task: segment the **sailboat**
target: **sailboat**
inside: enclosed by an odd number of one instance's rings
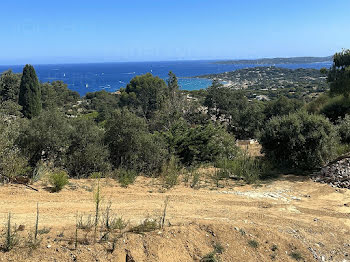
[[[88,88],[88,84],[86,84],[85,87]]]

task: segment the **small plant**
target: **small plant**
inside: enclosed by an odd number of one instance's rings
[[[29,234],[28,240],[27,243],[28,247],[32,250],[37,248],[39,247],[42,240],[41,238],[38,238],[39,232],[39,206],[37,202],[37,212],[35,225],[34,232],[33,234]]]
[[[99,220],[99,216],[100,204],[102,200],[100,188],[100,180],[98,180],[97,186],[95,192],[94,192],[95,210],[95,216],[94,227],[95,227],[94,234],[96,240],[96,238],[97,228]]]
[[[38,234],[41,235],[48,234],[51,230],[51,228],[44,227],[44,228],[38,230]]]
[[[100,172],[93,172],[89,177],[89,178],[94,179],[98,179],[102,178],[102,173]]]
[[[87,231],[90,231],[94,225],[93,219],[91,215],[88,215],[85,220],[83,215],[82,215],[78,217],[77,222],[77,228],[80,229]]]
[[[203,257],[200,261],[201,262],[219,262],[219,261],[215,253],[216,252],[212,252],[208,254]]]
[[[239,228],[239,232],[240,232],[242,236],[246,235],[246,234],[245,230],[241,228],[240,230]]]
[[[7,252],[13,249],[19,242],[17,234],[17,231],[14,229],[16,228],[15,226],[13,230],[12,228],[11,221],[11,213],[9,213],[5,229],[5,242],[3,246],[3,250],[6,252]]]
[[[273,244],[271,248],[272,251],[274,252],[278,250],[278,246],[275,244]]]
[[[121,218],[123,217],[117,217],[111,213],[111,204],[110,202],[107,206],[103,216],[103,225],[106,231],[109,232],[114,230],[118,230],[120,231],[127,227],[127,223]]]
[[[250,247],[255,248],[255,249],[259,247],[259,243],[255,240],[249,240],[248,243]]]
[[[164,202],[164,205],[163,214],[161,218],[161,221],[160,226],[163,230],[165,224],[165,220],[167,207],[169,200],[169,196],[167,196]]]
[[[296,251],[294,251],[290,253],[290,257],[297,261],[303,260],[303,258],[300,252]]]
[[[190,184],[191,188],[197,189],[200,186],[198,186],[200,179],[200,173],[198,172],[194,172],[192,177],[191,186]]]
[[[174,156],[172,156],[166,165],[163,166],[162,171],[162,176],[164,183],[164,187],[169,189],[170,188],[171,188],[178,184],[179,171],[178,164]]]
[[[62,190],[68,183],[68,176],[66,172],[62,170],[58,170],[60,171],[56,171],[50,174],[49,181],[52,186],[53,186],[52,191],[54,192],[58,192]]]
[[[137,234],[141,234],[145,232],[150,232],[159,229],[160,227],[159,223],[155,220],[147,218],[141,224],[130,229],[130,232],[137,233]]]
[[[133,170],[127,170],[121,168],[116,171],[116,177],[121,186],[126,188],[128,185],[133,184],[137,176],[137,172]]]
[[[213,247],[214,247],[214,252],[218,254],[222,254],[224,251],[224,247],[220,244],[222,243],[216,242]]]

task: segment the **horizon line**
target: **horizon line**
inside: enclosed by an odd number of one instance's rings
[[[103,64],[124,63],[145,63],[156,62],[154,63],[161,62],[181,62],[202,61],[211,61],[215,62],[224,61],[243,61],[241,60],[247,61],[251,60],[252,61],[266,59],[280,59],[301,58],[324,58],[333,57],[333,55],[328,55],[330,56],[300,56],[278,57],[271,57],[249,58],[225,58],[219,59],[221,58],[215,59],[185,59],[153,60],[148,60],[130,61],[126,61],[96,62],[79,62],[57,63],[34,63],[30,65],[36,66],[39,65],[68,65],[89,64]],[[24,65],[29,64],[31,63],[21,63],[19,64],[0,64],[0,66],[26,66]]]

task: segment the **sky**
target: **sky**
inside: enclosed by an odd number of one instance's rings
[[[9,65],[30,63],[35,64],[141,61],[186,60],[247,59],[270,57],[318,56],[328,56],[344,48],[350,48],[350,0],[344,0],[190,0],[74,0],[49,1],[45,0],[2,0],[0,7],[0,65]]]

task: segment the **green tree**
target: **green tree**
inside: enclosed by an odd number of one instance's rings
[[[65,155],[70,145],[70,135],[73,129],[65,115],[57,111],[53,110],[54,111],[44,111],[37,117],[30,120],[28,126],[22,128],[17,141],[18,144],[24,153],[29,159],[32,166],[33,166],[40,160],[46,160],[57,166],[62,166]]]
[[[19,125],[18,121],[6,121],[4,117],[0,115],[0,181],[13,178],[18,175],[23,175],[27,170],[27,166],[28,164],[26,159],[24,158],[19,149],[14,142],[18,135],[17,130],[19,129]]]
[[[22,79],[21,78],[19,97],[19,104],[23,107],[22,112],[25,117],[30,118],[36,117],[40,114],[42,107],[41,96],[41,92],[39,83],[34,67],[30,65],[26,65],[23,70]]]
[[[295,99],[290,99],[284,96],[280,96],[277,100],[275,100],[268,102],[266,108],[265,106],[264,113],[265,115],[267,120],[273,117],[274,116],[278,116],[287,115],[295,112],[299,109],[304,105],[303,101],[302,101]]]
[[[346,97],[348,97],[350,92],[350,50],[348,49],[349,50],[344,50],[341,52],[335,54],[333,58],[333,65],[329,71],[328,76],[328,81],[330,84],[330,91],[332,95],[336,95],[341,94],[345,96]]]
[[[298,168],[308,170],[321,166],[331,159],[334,155],[337,138],[335,128],[329,120],[322,116],[309,114],[303,111],[279,117],[273,117],[265,126],[259,139],[266,157],[279,166],[287,168]]]
[[[106,125],[106,130],[105,139],[110,151],[110,156],[113,166],[117,168],[121,167],[131,169],[142,172],[149,173],[158,171],[162,165],[166,156],[165,146],[160,138],[155,135],[150,134],[148,131],[147,125],[144,119],[125,109],[115,111],[107,122]]]
[[[19,92],[21,79],[21,74],[17,74],[13,73],[10,69],[1,74],[0,81],[0,101],[4,102],[7,101],[11,101],[17,103],[18,103]]]
[[[164,105],[168,96],[168,90],[166,84],[163,80],[158,77],[154,77],[152,74],[148,73],[147,74],[139,76],[134,77],[126,87],[125,89],[121,89],[121,96],[120,101],[122,106],[127,106],[130,108],[139,109],[141,116],[146,117],[147,119],[151,118],[154,112],[161,109]]]
[[[235,156],[237,149],[234,137],[226,132],[222,127],[211,124],[200,126],[189,127],[185,121],[179,120],[173,124],[172,128],[168,132],[163,133],[169,146],[171,153],[176,155],[185,165],[190,165],[202,162],[212,162],[219,158],[225,157],[223,158],[231,159]]]
[[[108,150],[104,143],[104,131],[98,127],[94,121],[82,118],[80,118],[71,120],[71,124],[73,129],[70,133],[70,145],[66,153],[66,168],[71,176],[86,177],[95,172],[104,172],[109,169]]]

